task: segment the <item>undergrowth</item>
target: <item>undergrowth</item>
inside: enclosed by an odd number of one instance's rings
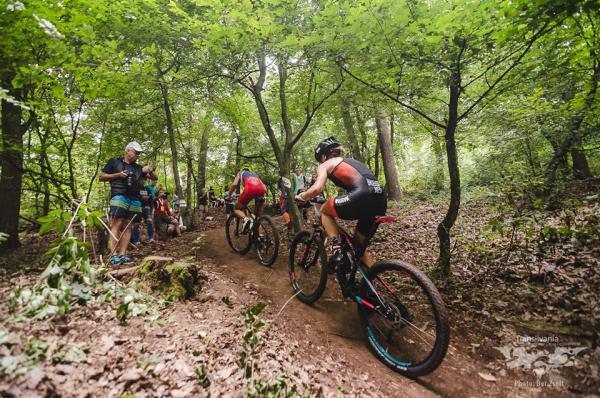
[[[107,274],[107,268],[102,264],[93,264],[90,260],[90,250],[95,251],[92,241],[87,239],[90,229],[105,227],[100,218],[103,213],[96,211],[91,211],[86,203],[78,203],[74,212],[54,210],[40,219],[40,235],[55,230],[60,236],[53,241],[49,250],[43,255],[48,265],[33,286],[14,286],[7,299],[11,315],[5,320],[5,324],[14,324],[65,317],[77,306],[89,306],[95,304],[106,304],[116,306],[115,317],[123,324],[132,316],[148,315],[148,320],[157,320],[159,316],[158,309],[170,302],[140,292],[135,284],[125,285],[118,282]],[[7,375],[12,376],[22,374],[39,362],[46,359],[47,342],[10,332],[3,325],[0,331],[0,346],[4,346],[6,355],[0,361],[0,370]],[[51,358],[53,363],[60,362],[80,362],[86,351],[75,347],[65,349],[64,355],[60,355],[60,350]],[[75,231],[76,227],[81,229],[82,241],[77,237]]]

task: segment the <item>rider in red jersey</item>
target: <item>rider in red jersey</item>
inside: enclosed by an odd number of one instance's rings
[[[237,200],[237,202],[234,207],[234,213],[239,219],[243,220],[243,232],[248,232],[252,221],[245,213],[249,202],[253,199],[255,200],[255,215],[258,219],[262,213],[265,203],[266,188],[264,184],[260,179],[256,173],[252,172],[249,166],[245,165],[236,176],[233,181],[227,195],[229,198],[241,183],[243,190]]]

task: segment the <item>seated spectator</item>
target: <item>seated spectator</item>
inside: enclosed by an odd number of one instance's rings
[[[182,221],[180,215],[178,211],[174,211],[176,212],[173,212],[172,221],[168,226],[167,231],[167,236],[173,237],[177,237],[181,235],[181,230],[180,221],[182,224]]]
[[[160,232],[162,225],[165,225],[167,230],[168,235],[170,225],[178,225],[177,221],[174,217],[169,205],[167,197],[168,193],[165,192],[161,189],[157,191],[155,203],[154,218],[155,232]],[[154,239],[158,241],[159,234],[157,233]]]
[[[171,225],[169,226],[173,228],[174,236],[180,236],[182,232],[184,232],[188,228],[184,225],[183,218],[180,213],[180,211],[176,211],[175,213],[174,211],[174,217],[177,222],[177,225]]]

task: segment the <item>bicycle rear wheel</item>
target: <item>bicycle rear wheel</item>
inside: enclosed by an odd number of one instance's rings
[[[325,272],[326,258],[322,237],[318,235],[311,239],[311,233],[307,230],[301,230],[295,237],[290,247],[288,265],[291,284],[294,292],[299,300],[307,304],[311,304],[318,300],[325,289],[327,280],[327,273]]]
[[[449,342],[449,328],[446,309],[440,294],[425,274],[410,264],[400,261],[384,261],[376,264],[367,271],[367,279],[362,280],[359,293],[357,297],[359,317],[370,347],[378,359],[397,372],[413,378],[427,374],[435,370],[445,357]]]
[[[254,236],[257,255],[261,264],[267,266],[271,266],[276,261],[279,250],[279,234],[272,218],[268,216],[263,216],[258,219],[254,228]]]
[[[234,215],[230,215],[226,222],[226,235],[227,241],[230,246],[236,253],[243,254],[247,253],[249,250],[251,245],[250,234],[242,234],[242,223],[240,219]]]

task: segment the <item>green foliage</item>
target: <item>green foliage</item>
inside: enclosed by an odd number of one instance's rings
[[[201,366],[196,368],[196,374],[198,377],[198,381],[200,385],[204,388],[208,388],[209,387],[211,383],[209,378],[203,365]]]
[[[258,317],[267,305],[264,303],[258,303],[249,308],[243,313],[245,330],[243,336],[242,350],[240,354],[239,365],[245,370],[245,376],[248,380],[245,395],[247,397],[261,397],[286,398],[301,397],[298,393],[296,385],[288,385],[288,377],[285,375],[279,375],[275,380],[267,381],[260,379],[259,374],[260,367],[258,361],[260,349],[263,344],[263,334],[261,331],[266,324]],[[202,368],[202,376],[199,372],[198,374],[201,379],[206,377]]]
[[[105,269],[91,264],[88,251],[90,247],[89,243],[81,241],[74,236],[73,224],[77,219],[85,230],[86,225],[99,226],[99,212],[90,212],[86,204],[81,204],[72,215],[65,211],[57,210],[51,212],[40,220],[42,225],[40,230],[46,232],[53,228],[57,232],[63,232],[62,236],[54,241],[45,255],[49,260],[46,268],[35,285],[30,287],[15,286],[8,296],[9,307],[14,314],[10,321],[17,322],[33,319],[44,319],[53,315],[67,315],[74,304],[83,305],[113,301],[121,298],[121,303],[117,306],[116,317],[122,323],[126,323],[129,317],[150,314],[150,319],[158,319],[156,308],[169,303],[169,299],[157,299],[140,292],[135,284],[127,286],[109,282],[102,282],[99,277],[104,274]]]
[[[38,339],[32,336],[23,336],[0,329],[0,345],[6,354],[0,360],[0,369],[5,375],[14,376],[18,376],[24,374],[39,362],[45,360],[50,346],[48,342]]]
[[[285,375],[281,375],[271,382],[267,382],[260,380],[254,380],[249,384],[245,393],[245,397],[250,398],[266,397],[271,398],[296,398],[303,397],[297,391],[297,389],[295,385],[288,386],[288,377]],[[308,397],[311,395],[306,395],[304,396]]]
[[[63,345],[53,354],[52,359],[52,364],[68,364],[85,362],[89,349],[86,347],[81,348],[76,346]]]
[[[146,371],[149,367],[162,362],[163,361],[161,357],[156,355],[149,355],[141,354],[136,360],[136,366],[141,369]]]
[[[260,331],[265,324],[258,316],[267,305],[263,303],[258,303],[244,312],[244,321],[245,329],[243,339],[242,350],[240,354],[239,365],[244,369],[246,378],[251,378],[255,370],[258,369],[258,365],[257,360],[260,347],[262,343],[262,335]]]

